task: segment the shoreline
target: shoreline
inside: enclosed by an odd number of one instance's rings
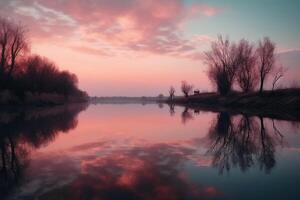
[[[300,89],[279,89],[281,90],[269,91],[265,91],[261,94],[257,92],[245,93],[234,92],[226,96],[221,96],[215,93],[201,93],[197,95],[192,95],[188,97],[176,97],[172,100],[168,99],[163,102],[172,105],[177,105],[185,107],[192,109],[196,112],[200,111],[227,112],[234,114],[238,114],[253,115],[273,118],[285,120],[300,121]]]

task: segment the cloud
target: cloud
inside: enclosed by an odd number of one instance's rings
[[[200,15],[198,14],[203,15],[209,17],[216,15],[221,12],[223,11],[223,9],[218,7],[214,7],[204,4],[200,4],[198,5],[194,5],[191,10],[192,15]]]
[[[103,55],[101,49],[103,44],[108,44],[125,50],[144,51],[159,54],[168,54],[174,56],[193,57],[198,48],[191,39],[186,39],[181,29],[182,24],[191,17],[204,16],[210,17],[219,13],[222,9],[203,4],[186,5],[183,0],[162,0],[158,2],[153,0],[92,0],[88,1],[76,0],[67,0],[63,1],[57,0],[13,0],[6,3],[0,3],[2,8],[7,13],[12,14],[14,19],[18,19],[27,24],[31,31],[34,39],[41,40],[46,40],[55,39],[61,42],[82,41],[87,46],[74,49],[90,54],[96,54]],[[94,41],[89,43],[87,41]]]
[[[193,41],[197,42],[206,43],[204,44],[210,43],[216,40],[216,39],[210,36],[206,35],[195,35],[192,39],[193,39]]]
[[[92,55],[108,56],[109,56],[113,55],[109,53],[102,49],[92,48],[91,48],[84,46],[70,46],[71,49],[74,50],[84,53]]]
[[[300,48],[286,48],[284,49],[279,49],[277,53],[277,54],[281,54],[293,52],[299,52],[300,50]]]

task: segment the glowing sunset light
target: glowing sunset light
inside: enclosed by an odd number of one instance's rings
[[[240,2],[233,1],[225,2],[216,1],[178,0],[92,0],[88,1],[78,0],[0,0],[0,15],[17,21],[26,26],[31,43],[31,52],[44,56],[54,61],[60,68],[76,74],[79,80],[79,87],[88,92],[89,96],[156,96],[160,93],[167,95],[167,91],[170,85],[175,86],[177,96],[180,91],[179,87],[182,80],[187,80],[200,90],[210,91],[212,87],[206,75],[206,67],[202,60],[202,54],[216,38],[218,34],[226,35],[235,41],[245,38],[251,41],[256,42],[264,36],[268,36],[276,42],[278,52],[285,52],[287,48],[299,53],[300,43],[299,37],[300,29],[298,21],[300,17],[295,5],[299,5],[298,0],[291,4],[267,0],[265,4],[269,5],[267,10],[259,6],[259,1],[248,2],[246,6]],[[279,14],[284,12],[286,16]]]
[[[233,0],[0,0],[0,200],[30,199],[115,200],[245,199],[251,200],[299,199],[300,166],[300,16],[300,0],[253,0],[249,1]]]

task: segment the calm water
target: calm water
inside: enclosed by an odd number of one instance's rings
[[[300,183],[300,127],[298,123],[294,123],[263,118],[242,116],[232,116],[227,113],[196,112],[179,107],[170,108],[166,105],[141,105],[137,104],[108,105],[72,106],[26,112],[0,112],[0,151],[1,155],[0,168],[1,199],[49,199],[53,200],[68,199],[115,199],[119,200],[136,199],[166,199],[170,200],[185,199],[256,199],[300,199],[299,187]]]

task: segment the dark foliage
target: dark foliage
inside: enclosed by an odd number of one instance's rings
[[[186,81],[182,81],[181,90],[186,98],[187,97],[188,97],[193,88],[193,85],[188,84]]]
[[[269,77],[276,67],[275,64],[275,58],[274,54],[275,50],[275,44],[267,37],[260,41],[254,50],[254,45],[250,44],[247,40],[243,39],[237,44],[226,39],[224,40],[222,36],[219,36],[217,41],[213,42],[210,51],[204,53],[205,63],[209,65],[208,77],[216,88],[218,93],[223,96],[231,92],[235,82],[240,87],[243,92],[250,92],[255,90],[259,82],[260,84],[259,92],[262,93],[266,79]],[[282,76],[280,72],[276,75],[273,82],[273,86]]]
[[[29,45],[26,39],[24,28],[4,18],[0,18],[0,91],[10,91],[10,95],[14,95],[22,101],[23,101],[27,94],[41,95],[42,94],[53,94],[63,96],[66,100],[70,97],[79,97],[82,99],[88,97],[85,93],[79,90],[77,85],[78,81],[76,76],[67,71],[60,71],[56,65],[50,61],[37,55],[28,55]]]
[[[172,100],[174,97],[175,93],[175,89],[172,85],[169,90],[169,98]]]
[[[259,75],[258,76],[258,71],[256,65],[256,58],[257,60],[255,53],[253,49],[253,45],[251,45],[248,41],[243,39],[238,44],[237,51],[239,55],[238,57],[239,59],[237,63],[238,66],[237,71],[236,80],[238,85],[242,90],[243,92],[247,92],[254,91],[258,83]]]
[[[216,88],[219,94],[223,95],[227,95],[231,91],[235,76],[236,73],[238,57],[237,48],[235,44],[230,42],[228,39],[223,40],[222,36],[219,36],[217,41],[212,43],[211,51],[205,52],[205,62],[210,66],[208,73],[209,78]]]
[[[39,92],[37,93],[45,92],[62,94],[66,96],[75,94],[80,92],[77,87],[78,81],[76,75],[72,74],[67,71],[59,71],[57,67],[53,63],[49,61],[45,58],[42,58],[38,56],[33,56],[28,58],[23,64],[23,69],[16,77],[16,81],[20,81],[24,91]]]
[[[260,93],[262,93],[264,86],[264,84],[266,79],[274,69],[275,67],[275,58],[274,54],[275,50],[275,43],[274,43],[267,37],[266,37],[261,41],[260,41],[257,49],[258,61],[258,65],[260,80]]]

